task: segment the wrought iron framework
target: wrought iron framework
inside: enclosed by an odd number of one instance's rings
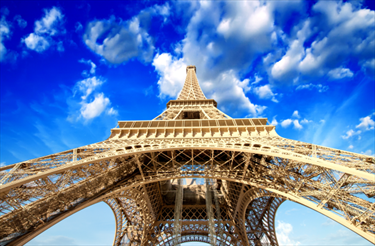
[[[112,129],[110,137],[105,141],[0,168],[0,244],[19,245],[27,242],[45,230],[76,212],[103,200],[112,208],[117,223],[113,245],[173,245],[177,242],[199,241],[224,245],[278,245],[274,224],[276,210],[285,199],[296,202],[314,210],[338,222],[375,244],[375,205],[370,200],[375,196],[375,161],[373,157],[301,142],[280,137],[265,118],[243,119],[233,119],[216,108],[216,102],[205,97],[198,84],[195,66],[188,66],[185,84],[177,100],[168,101],[166,110],[152,121],[120,121],[117,128]],[[188,178],[203,178],[209,181],[207,188],[196,184],[182,185],[177,180]],[[176,222],[176,211],[182,217]],[[175,207],[176,200],[181,204]],[[181,230],[175,230],[176,224]]]

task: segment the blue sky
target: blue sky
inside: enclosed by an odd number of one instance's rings
[[[375,154],[375,78],[375,7],[373,1],[302,1],[284,2],[232,1],[228,2],[198,1],[167,2],[159,1],[5,1],[0,1],[0,106],[1,133],[0,146],[0,164],[6,165],[105,140],[118,120],[150,120],[162,112],[168,100],[175,99],[184,82],[186,65],[196,65],[199,82],[206,97],[215,99],[220,109],[234,118],[255,117],[266,117],[275,125],[280,136],[325,146],[371,155]],[[280,209],[277,225],[285,243],[305,245],[315,243],[316,236],[310,235],[311,228],[322,228],[319,235],[325,235],[326,241],[351,235],[346,244],[352,242],[367,243],[339,226],[330,224],[324,217],[314,222],[320,216],[292,203],[284,203]],[[84,232],[74,238],[71,233],[54,235],[68,238],[73,245],[88,242]],[[302,233],[303,226],[292,216],[299,213],[307,215],[306,230]],[[48,244],[49,231],[34,240]],[[105,219],[112,215],[110,210],[99,224],[106,225]],[[101,212],[103,206],[99,204],[90,208]],[[81,220],[71,218],[73,225]],[[297,232],[305,238],[294,236]]]

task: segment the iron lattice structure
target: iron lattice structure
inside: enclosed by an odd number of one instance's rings
[[[177,100],[168,101],[166,110],[152,121],[120,121],[107,140],[97,143],[35,159],[1,167],[0,244],[18,245],[25,243],[55,224],[78,211],[103,200],[112,208],[116,221],[114,245],[175,245],[182,242],[199,241],[219,245],[278,245],[275,230],[275,214],[280,204],[286,200],[296,202],[316,211],[338,222],[371,242],[375,244],[375,204],[369,201],[375,194],[375,161],[373,157],[306,143],[280,137],[265,118],[233,119],[219,110],[215,101],[205,97],[198,83],[195,66],[188,66],[185,84]],[[206,185],[196,185],[190,178],[201,178],[206,180]],[[183,184],[179,179],[188,179],[187,184]]]

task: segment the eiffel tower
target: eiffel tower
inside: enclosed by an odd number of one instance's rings
[[[97,143],[35,159],[21,162],[1,168],[0,184],[0,245],[22,245],[65,218],[93,204],[103,201],[112,208],[116,222],[116,227],[113,245],[177,245],[184,242],[199,241],[217,245],[278,245],[275,229],[275,213],[284,200],[296,202],[322,214],[350,229],[369,241],[375,244],[375,204],[369,200],[375,196],[375,161],[374,157],[349,152],[283,138],[276,133],[275,126],[267,124],[267,118],[252,118],[234,119],[219,110],[215,100],[206,98],[198,83],[195,66],[187,66],[185,84],[177,99],[169,101],[164,112],[151,121],[120,121],[107,140]]]

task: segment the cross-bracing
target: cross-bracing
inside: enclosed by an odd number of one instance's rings
[[[164,112],[151,121],[120,121],[107,140],[97,143],[0,168],[0,244],[22,245],[71,214],[103,200],[112,208],[117,223],[113,245],[176,245],[184,242],[199,241],[219,245],[278,245],[274,224],[275,214],[281,203],[286,200],[294,201],[318,212],[345,226],[375,244],[375,205],[363,196],[372,199],[375,194],[375,161],[373,157],[301,142],[280,137],[265,118],[233,119],[218,109],[215,101],[205,97],[198,83],[195,66],[188,66],[185,84],[177,99],[169,101]],[[194,178],[205,181],[197,185]]]

